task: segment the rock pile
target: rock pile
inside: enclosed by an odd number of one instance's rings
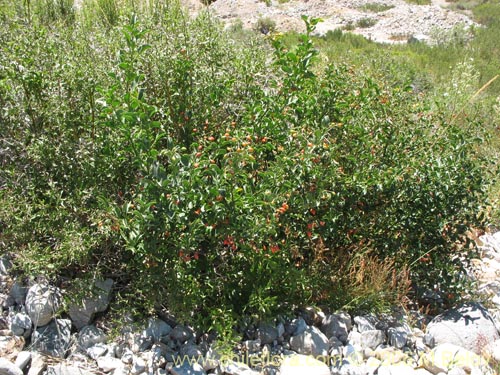
[[[323,22],[317,26],[317,33],[324,36],[329,30],[342,29],[347,29],[354,33],[362,35],[369,39],[383,43],[401,43],[412,39],[431,41],[433,34],[439,31],[442,36],[444,31],[458,27],[467,28],[474,24],[467,15],[450,10],[447,3],[443,0],[432,0],[429,5],[420,5],[412,4],[404,0],[387,0],[383,1],[365,0],[297,0],[284,1],[276,0],[269,1],[259,0],[252,1],[244,0],[217,0],[208,7],[215,15],[228,24],[233,24],[240,20],[245,28],[254,28],[259,19],[269,18],[274,21],[279,31],[304,31],[304,24],[301,19],[302,15],[322,18]],[[184,0],[190,11],[196,13],[201,8],[193,6],[193,0]],[[377,12],[369,9],[374,9],[377,5],[384,8]]]
[[[481,303],[467,303],[431,318],[415,311],[394,310],[393,314],[382,316],[367,315],[353,316],[343,313],[326,314],[311,308],[302,310],[294,320],[278,319],[273,323],[262,324],[246,331],[246,340],[240,343],[238,350],[230,354],[219,352],[207,335],[198,334],[190,328],[168,319],[152,318],[140,329],[135,326],[123,327],[121,335],[112,341],[94,322],[94,314],[107,310],[113,287],[112,279],[95,282],[95,293],[68,307],[66,315],[60,311],[63,291],[46,283],[38,282],[26,287],[9,275],[11,265],[6,258],[0,258],[0,300],[3,312],[0,322],[0,375],[64,375],[68,374],[157,375],[165,374],[182,375],[222,374],[233,375],[296,375],[306,373],[310,375],[471,374],[495,374],[500,360],[499,314],[496,307],[488,309]],[[491,277],[500,267],[492,269],[492,261],[500,261],[500,233],[484,235],[479,239],[483,258],[475,264],[476,277],[492,304],[498,307],[499,284]]]

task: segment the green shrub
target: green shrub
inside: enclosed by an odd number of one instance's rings
[[[276,27],[276,25],[275,21],[268,17],[264,17],[266,18],[259,18],[255,26],[255,29],[261,33],[266,35],[270,33],[275,31]]]
[[[429,5],[431,4],[431,0],[406,0],[406,2],[410,4],[423,5]]]
[[[360,19],[356,22],[356,27],[361,28],[368,28],[374,26],[377,22],[377,20],[373,18],[365,17]]]
[[[446,104],[432,106],[425,96],[377,75],[341,64],[318,68],[319,54],[310,37],[318,20],[304,17],[308,29],[295,47],[286,46],[281,37],[271,38],[271,47],[255,36],[243,42],[231,40],[218,23],[206,13],[191,21],[174,5],[159,16],[118,20],[118,27],[101,28],[86,24],[66,32],[38,25],[2,24],[0,30],[1,149],[5,154],[0,172],[1,251],[13,253],[17,267],[33,274],[42,272],[52,278],[99,273],[119,279],[123,297],[134,294],[145,309],[166,307],[180,319],[230,338],[233,327],[246,316],[257,321],[304,304],[353,309],[384,308],[401,299],[408,289],[408,279],[422,288],[438,288],[455,293],[463,291],[460,256],[471,254],[464,234],[469,226],[482,224],[476,213],[484,197],[484,164],[475,151],[482,124],[466,115],[451,121]],[[329,38],[352,38],[337,32]],[[389,63],[385,75],[393,75]]]
[[[395,7],[392,5],[380,3],[372,2],[374,3],[367,3],[359,7],[360,10],[372,12],[377,13],[386,11]]]

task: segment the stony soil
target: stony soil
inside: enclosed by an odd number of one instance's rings
[[[241,21],[244,27],[253,29],[259,19],[268,17],[275,22],[278,31],[287,31],[292,30],[303,31],[304,26],[301,16],[321,17],[324,21],[317,26],[317,33],[321,35],[325,34],[330,30],[356,27],[351,32],[362,35],[377,42],[388,43],[406,42],[411,37],[421,40],[430,41],[434,34],[453,29],[457,25],[461,27],[468,27],[473,24],[472,20],[465,14],[458,13],[449,9],[445,0],[432,0],[432,5],[420,5],[410,4],[403,0],[293,0],[281,3],[277,0],[271,0],[269,4],[261,0],[217,0],[208,7],[203,6],[198,0],[182,0],[193,15],[206,7],[228,25]],[[375,3],[394,7],[382,12],[374,12],[364,9],[363,5]],[[373,19],[377,23],[370,27],[361,28],[356,26],[358,21],[367,18]]]

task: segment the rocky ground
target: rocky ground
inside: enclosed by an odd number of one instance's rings
[[[409,40],[418,40],[432,43],[436,35],[442,36],[444,32],[451,32],[455,29],[466,29],[475,24],[467,14],[457,12],[450,9],[446,0],[431,0],[431,5],[416,5],[403,0],[288,0],[217,0],[208,6],[203,5],[202,0],[180,0],[191,15],[196,16],[200,11],[208,10],[225,23],[228,27],[239,22],[246,28],[254,29],[260,19],[268,18],[275,22],[277,31],[288,31],[293,30],[303,32],[305,28],[301,16],[319,17],[324,20],[317,26],[316,33],[322,36],[331,30],[342,29],[362,35],[371,40],[382,43],[405,43]],[[375,12],[366,8],[374,4],[386,6],[388,10]],[[85,0],[75,0],[76,7],[80,8]]]
[[[348,29],[367,38],[378,42],[389,43],[396,43],[405,42],[412,38],[431,42],[433,35],[452,30],[455,26],[465,28],[474,24],[468,16],[448,9],[448,3],[444,0],[432,0],[431,5],[421,5],[411,4],[403,0],[293,0],[287,1],[271,0],[267,2],[262,0],[217,0],[207,8],[228,25],[241,21],[245,28],[254,28],[258,20],[266,17],[275,21],[278,31],[287,31],[292,30],[303,31],[304,24],[300,16],[305,15],[316,17],[321,17],[324,21],[317,26],[317,33],[321,35],[326,34],[329,30],[342,29]],[[205,7],[197,0],[182,0],[193,15]],[[373,8],[373,4],[383,5],[390,9],[378,12],[368,10],[366,6]],[[361,27],[361,23],[366,26],[371,22],[375,24],[367,27]],[[367,23],[361,20],[372,20]]]
[[[197,333],[167,316],[153,317],[142,326],[132,324],[124,326],[119,337],[110,339],[100,325],[95,322],[95,315],[106,310],[113,292],[113,279],[96,282],[94,295],[66,308],[66,313],[56,318],[55,312],[61,309],[63,291],[46,283],[37,281],[25,286],[10,273],[11,265],[6,257],[0,258],[0,305],[2,309],[0,320],[0,375],[70,375],[74,374],[151,375],[169,374],[180,375],[224,374],[229,375],[297,375],[306,373],[310,375],[471,374],[495,374],[500,366],[500,280],[500,232],[493,234],[486,234],[477,239],[482,255],[474,264],[470,277],[475,278],[484,303],[470,302],[446,311],[434,318],[415,311],[396,310],[385,316],[352,316],[342,312],[327,314],[310,308],[299,312],[293,320],[281,319],[249,329],[243,342],[233,354],[228,356],[217,352],[209,336]]]

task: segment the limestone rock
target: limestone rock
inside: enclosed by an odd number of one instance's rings
[[[416,375],[415,371],[413,367],[403,362],[404,363],[400,363],[392,365],[383,365],[378,368],[378,370],[377,374],[380,375]]]
[[[351,319],[349,315],[344,313],[337,314],[327,315],[323,321],[321,327],[321,331],[329,338],[334,336],[344,343],[347,343],[348,335],[352,327]]]
[[[170,371],[172,375],[206,375],[206,373],[203,369],[200,364],[195,364],[191,365],[187,363],[177,366],[173,367]]]
[[[32,329],[32,322],[28,314],[22,313],[16,313],[12,318],[10,322],[10,329],[14,335],[18,336],[22,336],[27,339],[31,335]]]
[[[23,337],[20,337],[8,335],[9,336],[0,336],[0,358],[4,358],[6,359],[13,360],[24,347],[25,341]]]
[[[6,359],[4,358],[0,358],[0,375],[23,375],[23,374],[22,370]]]
[[[500,363],[500,340],[496,340],[495,342],[491,343],[485,347],[484,351],[486,355],[487,358],[491,358],[494,362]]]
[[[35,351],[55,357],[64,358],[66,355],[69,349],[71,341],[71,321],[68,319],[54,319],[50,324],[37,329],[32,336],[32,347]]]
[[[70,305],[68,313],[75,327],[79,329],[90,324],[92,321],[96,313],[103,312],[107,309],[110,301],[113,284],[113,280],[110,279],[96,281],[94,284],[94,291],[95,295],[85,298],[77,303]]]
[[[41,327],[47,325],[52,320],[60,306],[61,300],[61,294],[58,288],[45,284],[35,284],[28,290],[25,304],[26,310],[32,322],[35,327]]]
[[[106,345],[102,344],[97,344],[87,349],[86,352],[87,356],[95,360],[97,360],[97,358],[101,357],[107,354],[109,350],[109,349]]]
[[[15,363],[16,367],[21,368],[19,369],[23,370],[27,367],[31,360],[32,355],[31,352],[25,351],[20,351],[22,352],[18,353]]]
[[[344,347],[343,348],[343,353],[344,362],[346,361],[350,364],[355,366],[359,366],[364,363],[364,359],[363,350],[359,345],[353,345],[349,344]]]
[[[147,328],[142,332],[142,336],[146,338],[152,338],[154,342],[159,342],[166,338],[172,331],[172,327],[162,320],[160,319],[150,319]]]
[[[103,372],[108,373],[112,371],[118,370],[123,368],[124,366],[121,360],[116,358],[105,356],[103,357],[99,357],[97,360],[97,365]]]
[[[290,340],[291,348],[295,351],[300,354],[316,356],[325,356],[328,354],[329,344],[328,338],[318,329],[315,327],[310,327],[300,335],[293,336]]]
[[[308,326],[304,319],[300,317],[300,318],[295,319],[288,323],[285,327],[285,334],[292,336],[298,335],[303,333],[308,327]]]
[[[248,366],[246,364],[232,361],[223,361],[221,364],[221,368],[224,374],[233,375],[259,375],[259,372],[253,370]]]
[[[433,319],[427,328],[426,335],[426,341],[430,346],[448,343],[462,347],[479,355],[484,347],[500,338],[497,329],[491,316],[487,310],[480,303],[469,303],[457,308],[449,310]]]
[[[170,338],[181,344],[193,338],[194,336],[192,330],[186,327],[181,325],[178,325],[174,327],[174,328],[170,333]]]
[[[9,294],[9,295],[14,301],[17,305],[24,305],[25,303],[26,297],[28,290],[28,288],[19,283],[20,282],[15,281],[10,289]]]
[[[132,366],[130,370],[130,374],[133,375],[137,375],[143,373],[146,369],[146,364],[145,362],[142,358],[138,357],[134,359]]]
[[[370,375],[374,374],[380,366],[382,362],[378,359],[374,357],[370,357],[366,362],[366,367]]]
[[[404,327],[392,327],[387,330],[388,340],[389,345],[390,345],[398,349],[402,349],[407,344],[408,338],[408,333]]]
[[[279,336],[277,328],[273,325],[269,324],[261,324],[257,329],[257,339],[261,340],[262,345],[271,344],[276,340]]]
[[[104,332],[100,329],[93,325],[89,325],[91,326],[86,326],[82,328],[78,334],[78,344],[81,349],[85,350],[99,343],[106,343],[107,338]]]
[[[29,371],[28,370],[28,375],[40,375],[45,371],[47,367],[47,363],[44,356],[37,353],[32,353],[31,364]]]
[[[445,343],[439,345],[430,352],[421,358],[421,363],[425,369],[434,374],[438,374],[442,372],[446,373],[453,368],[461,368],[467,371],[474,371],[479,374],[486,375],[493,375],[494,373],[488,365],[487,361],[476,354],[461,347],[449,343]]]
[[[8,258],[9,257],[4,255],[0,257],[0,275],[8,275],[13,266],[11,260]]]
[[[382,348],[380,347],[375,350],[374,354],[375,358],[379,359],[385,365],[392,365],[397,364],[401,362],[408,362],[408,356],[403,352],[401,350],[390,347]]]
[[[261,347],[261,340],[259,339],[255,340],[247,340],[243,342],[243,346],[248,353],[251,354],[259,352]]]
[[[354,318],[354,322],[356,325],[359,332],[363,332],[369,330],[375,330],[376,328],[376,319],[372,316],[357,316],[355,317]]]
[[[81,368],[75,365],[68,365],[60,363],[54,366],[50,366],[47,371],[49,375],[94,375],[94,373],[88,370],[84,369]]]
[[[381,330],[368,330],[361,333],[361,344],[363,348],[369,348],[375,350],[378,346],[382,344],[386,341],[386,337],[384,332]]]

